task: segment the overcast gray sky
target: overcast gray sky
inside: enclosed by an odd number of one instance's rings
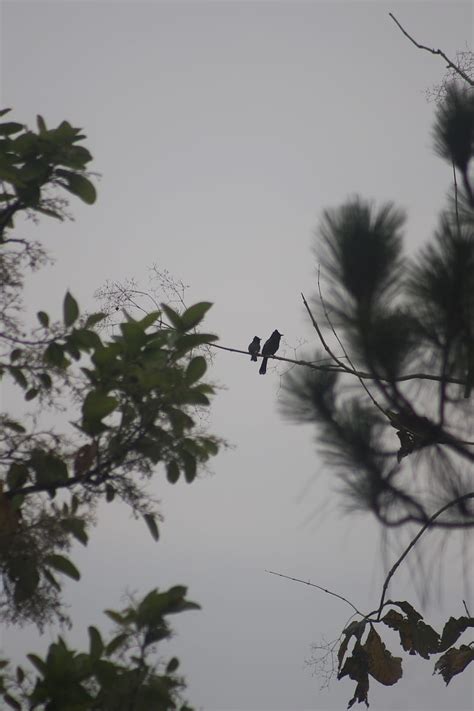
[[[35,2],[2,2],[1,103],[14,108],[14,119],[33,125],[37,112],[52,126],[64,119],[84,128],[100,179],[98,204],[90,208],[72,201],[75,223],[28,225],[28,236],[43,239],[56,258],[56,265],[35,277],[28,293],[31,307],[59,313],[64,292],[69,288],[85,309],[98,309],[93,292],[107,281],[134,278],[145,287],[153,264],[189,285],[185,300],[215,302],[206,323],[228,347],[245,348],[255,333],[265,338],[277,327],[284,335],[282,352],[289,356],[317,344],[301,305],[300,292],[314,294],[316,266],[310,250],[319,214],[355,193],[377,200],[392,200],[408,210],[407,243],[410,250],[428,239],[451,178],[449,168],[432,154],[430,136],[434,107],[425,101],[424,90],[443,77],[444,62],[411,46],[387,15],[391,10],[418,40],[452,55],[473,43],[472,2],[226,2]],[[379,529],[370,518],[344,516],[330,477],[316,454],[312,429],[288,425],[277,413],[281,369],[273,369],[262,379],[245,357],[217,351],[210,375],[221,388],[211,409],[209,428],[235,445],[215,458],[212,473],[189,485],[168,486],[161,472],[154,481],[152,492],[161,499],[165,519],[159,544],[152,543],[144,525],[116,507],[104,509],[88,548],[76,551],[83,581],[67,587],[75,627],[67,639],[85,645],[87,624],[107,625],[100,611],[120,606],[122,592],[183,583],[204,609],[176,618],[177,635],[169,647],[181,657],[191,703],[207,711],[295,711],[345,708],[355,683],[333,681],[327,691],[305,666],[312,643],[337,638],[350,613],[342,602],[317,591],[264,573],[267,568],[309,580],[351,598],[359,608],[372,609],[379,596],[384,569],[396,554],[396,540],[387,559],[382,554]],[[393,689],[371,685],[371,709],[467,711],[473,705],[473,684],[468,671],[445,688],[441,677],[431,677],[432,663],[405,658],[403,679]],[[432,596],[424,609],[432,624],[463,613],[460,550],[455,546],[444,570],[443,597]],[[33,630],[7,629],[0,640],[8,655],[41,649],[57,632],[50,629],[41,641]],[[402,571],[393,581],[391,597],[416,600],[409,572]]]

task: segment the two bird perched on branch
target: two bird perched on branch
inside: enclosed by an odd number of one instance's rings
[[[263,356],[272,356],[277,352],[280,344],[280,340],[283,334],[279,333],[279,330],[275,330],[264,344],[260,354]],[[248,350],[251,355],[251,361],[257,361],[257,357],[260,353],[260,343],[261,339],[259,337],[255,336],[253,340],[248,346]],[[265,374],[267,365],[268,357],[263,357],[259,372],[261,374]]]

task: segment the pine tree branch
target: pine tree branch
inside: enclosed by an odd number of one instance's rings
[[[415,40],[410,35],[403,27],[393,14],[389,11],[389,15],[399,28],[404,35],[418,48],[426,51],[432,54],[441,56],[447,63],[448,67],[452,69],[472,87],[474,87],[474,82],[462,69],[449,59],[445,53],[439,49],[436,49],[428,47],[419,43]]]
[[[436,519],[449,508],[460,503],[474,498],[474,492],[470,492],[459,497],[447,503],[434,514],[429,519],[423,526],[418,533],[412,540],[408,546],[392,567],[389,572],[385,580],[383,587],[377,615],[377,620],[379,620],[384,605],[385,597],[390,581],[398,568],[410,551],[416,544],[425,531],[429,528]]]

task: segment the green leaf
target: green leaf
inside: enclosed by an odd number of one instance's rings
[[[48,373],[44,372],[45,373],[40,373],[38,374],[38,378],[43,386],[44,388],[49,389],[52,387],[52,380]]]
[[[90,391],[86,397],[83,404],[82,409],[84,419],[96,421],[96,420],[100,420],[114,411],[118,405],[118,400],[113,397],[106,395],[99,391]]]
[[[183,434],[184,430],[193,428],[194,424],[194,420],[186,413],[180,410],[174,408],[170,408],[165,411],[170,421],[173,428],[173,432],[179,436]]]
[[[153,514],[145,514],[143,517],[154,540],[157,541],[159,538],[159,532],[155,517]]]
[[[107,314],[102,312],[99,312],[91,314],[87,317],[85,324],[86,329],[94,327],[95,325],[103,320],[107,317]]]
[[[195,334],[187,334],[179,337],[176,341],[176,349],[180,352],[184,353],[197,347],[201,345],[204,345],[212,342],[218,340],[217,336],[210,334],[205,334],[197,333]]]
[[[93,204],[96,200],[97,195],[95,187],[87,178],[80,174],[61,169],[56,169],[57,175],[65,179],[67,183],[63,185],[67,190],[81,199],[88,204]]]
[[[212,305],[212,303],[208,302],[201,302],[192,306],[185,311],[181,316],[181,328],[186,331],[194,328],[197,324],[201,322],[205,315]]]
[[[126,620],[125,616],[113,610],[107,609],[104,612],[113,622],[119,625],[123,625],[126,621]]]
[[[44,563],[59,572],[75,580],[79,580],[81,576],[79,571],[69,559],[60,555],[54,554],[46,557]]]
[[[37,482],[41,485],[54,487],[55,484],[64,483],[68,478],[68,469],[66,463],[59,457],[54,454],[40,450],[34,450],[31,455],[30,459],[31,465],[35,472]]]
[[[111,656],[113,654],[121,647],[126,643],[129,637],[128,633],[121,633],[113,638],[106,646],[106,652],[107,656]]]
[[[49,344],[44,353],[44,360],[52,366],[57,367],[64,367],[67,362],[64,355],[64,350],[57,342],[53,342]]]
[[[6,122],[0,124],[0,135],[9,136],[24,130],[24,126],[22,124],[15,122]]]
[[[44,328],[48,328],[49,324],[49,317],[47,313],[43,311],[39,311],[37,314],[37,317],[40,323]]]
[[[43,569],[43,574],[45,578],[50,584],[53,588],[59,592],[61,591],[61,587],[60,585],[52,573],[46,568]]]
[[[1,117],[8,113],[12,110],[11,108],[8,108],[0,110],[0,117]]]
[[[34,399],[38,394],[39,391],[35,388],[32,388],[28,390],[25,395],[25,399],[26,401],[30,401]]]
[[[77,319],[79,315],[79,309],[78,305],[76,301],[68,291],[65,296],[63,304],[63,317],[64,323],[66,327],[70,327]]]
[[[113,486],[107,483],[105,491],[106,495],[106,500],[107,502],[111,502],[114,500],[115,496],[115,490]]]
[[[179,399],[181,404],[186,404],[208,406],[210,402],[206,395],[196,388],[186,391]]]
[[[13,378],[21,388],[26,389],[28,385],[27,379],[24,375],[22,369],[14,367],[10,367],[9,370],[10,373]]]
[[[90,644],[90,656],[96,659],[100,658],[102,656],[104,649],[104,645],[99,630],[93,626],[89,626],[88,629]]]
[[[161,311],[156,310],[156,311],[151,312],[138,322],[143,329],[144,330],[145,330],[151,326],[161,315]]]
[[[168,663],[166,667],[166,674],[171,674],[175,672],[179,666],[179,662],[178,658],[174,657],[168,662]]]
[[[16,348],[12,350],[10,354],[10,361],[13,362],[22,356],[23,352],[23,350],[19,348]]]
[[[178,313],[165,304],[160,304],[166,316],[170,322],[173,327],[178,330],[182,330],[182,324],[181,319]]]
[[[42,676],[45,676],[47,672],[47,666],[45,662],[38,656],[34,654],[27,654],[26,656],[33,665]]]
[[[196,458],[192,455],[185,451],[182,451],[181,456],[182,460],[184,464],[185,474],[185,478],[188,483],[192,482],[196,476],[197,470],[197,465]]]
[[[177,461],[173,460],[167,463],[167,478],[169,482],[173,484],[177,482],[180,476],[180,471]]]
[[[44,120],[42,116],[41,115],[37,115],[37,124],[39,132],[42,133],[47,131],[47,128]]]
[[[213,440],[209,438],[202,438],[201,441],[205,448],[208,455],[209,456],[215,456],[217,455],[219,451],[219,447],[217,443]]]
[[[88,536],[85,529],[85,523],[82,519],[76,518],[67,518],[61,521],[61,525],[64,530],[70,533],[83,545],[87,545],[88,541]]]
[[[24,464],[13,462],[10,466],[7,475],[7,482],[9,490],[20,488],[25,484],[28,478],[29,468]]]
[[[203,376],[207,369],[207,364],[205,358],[202,356],[197,356],[190,361],[186,370],[185,378],[188,384],[192,384],[197,381]]]
[[[18,683],[21,685],[24,680],[25,676],[25,674],[22,668],[18,666],[17,665],[16,672],[16,678]]]
[[[25,433],[26,431],[25,427],[24,427],[19,423],[13,420],[7,419],[9,420],[3,420],[2,425],[3,423],[3,426],[13,430],[14,431],[20,433]]]

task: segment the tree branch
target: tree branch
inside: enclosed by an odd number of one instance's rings
[[[375,380],[373,374],[363,371],[357,370],[343,366],[344,369],[330,365],[322,366],[314,364],[322,361],[310,361],[300,360],[274,355],[265,357],[276,360],[319,370],[323,370],[335,372],[346,373],[364,379]],[[412,380],[427,380],[437,382],[442,382],[442,377],[437,375],[420,372],[398,376],[392,379],[380,377],[381,381],[389,383],[396,382],[402,382]],[[249,357],[249,351],[220,345],[213,343],[205,343],[210,347],[241,354]],[[465,385],[465,380],[451,377],[445,379],[445,382],[460,385]],[[260,353],[257,357],[263,357]]]
[[[416,544],[425,531],[429,528],[436,519],[450,507],[460,503],[469,499],[474,499],[474,492],[470,492],[454,499],[446,504],[434,514],[429,519],[421,529],[389,571],[384,583],[377,616],[377,620],[379,620],[384,604],[386,592],[391,579],[400,565],[411,550]]]
[[[276,572],[267,570],[265,572],[294,581],[314,587],[345,602],[352,608],[355,612],[363,617],[362,613],[348,600],[344,597],[325,588],[307,581]]]
[[[390,11],[389,15],[399,28],[404,35],[418,48],[426,51],[432,54],[441,56],[447,63],[448,67],[452,69],[468,83],[472,87],[474,87],[474,81],[458,66],[451,61],[444,52],[439,49],[431,48],[421,44],[414,40]]]

